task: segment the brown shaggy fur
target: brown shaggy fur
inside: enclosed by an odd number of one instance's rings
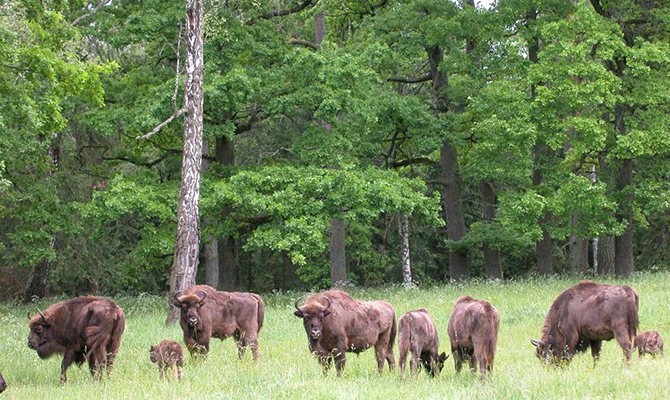
[[[496,308],[486,301],[477,300],[469,296],[461,296],[456,302],[452,311],[448,325],[448,332],[451,343],[451,349],[454,359],[456,372],[460,372],[464,362],[469,358],[470,368],[474,373],[478,363],[482,381],[483,381],[486,373],[492,371],[494,363],[500,320],[500,316]]]
[[[413,376],[417,373],[420,360],[429,376],[433,377],[441,372],[445,361],[448,357],[445,352],[438,354],[439,340],[435,324],[431,316],[424,307],[417,310],[405,313],[398,321],[398,333],[399,363],[401,374],[401,380],[404,376],[408,354],[411,350],[412,358],[410,364],[410,369]]]
[[[634,340],[634,344],[633,349],[638,348],[639,357],[641,357],[645,354],[650,354],[654,357],[659,354],[663,357],[663,347],[664,343],[659,333],[655,331],[645,331],[637,334]]]
[[[532,340],[538,358],[550,364],[568,363],[577,352],[586,351],[590,346],[595,365],[599,357],[602,341],[615,339],[623,350],[626,363],[631,359],[632,343],[638,327],[638,311],[639,297],[637,292],[628,286],[622,286],[599,284],[589,281],[583,281],[567,289],[555,299],[546,317],[540,340]]]
[[[121,308],[110,300],[88,296],[73,299],[68,301],[54,304],[29,320],[30,332],[28,338],[28,346],[32,349],[36,350],[40,358],[45,359],[55,354],[63,354],[61,381],[67,382],[66,370],[74,361],[79,365],[88,360],[90,370],[95,379],[101,378],[103,370],[106,368],[108,376],[112,371],[114,362],[121,340],[121,336],[125,328],[125,316]]]
[[[183,292],[182,296],[176,296],[173,304],[181,310],[180,324],[184,334],[184,341],[192,356],[199,355],[206,355],[209,350],[209,343],[212,336],[223,340],[231,336],[235,338],[238,348],[238,358],[242,358],[247,347],[251,348],[254,361],[258,360],[258,335],[264,321],[264,303],[259,295],[251,293],[229,292],[217,291],[208,285],[197,285]]]
[[[178,342],[167,340],[163,340],[157,345],[151,346],[150,353],[150,360],[158,365],[160,379],[164,379],[164,370],[169,367],[172,371],[173,378],[177,378],[181,381],[183,375],[182,371],[183,361],[183,352],[182,347]]]
[[[392,370],[395,364],[393,350],[396,332],[395,312],[390,304],[384,301],[361,301],[353,299],[349,294],[338,290],[332,290],[308,297],[304,306],[298,307],[298,300],[295,304],[297,310],[293,313],[298,317],[303,319],[304,327],[308,337],[310,351],[315,354],[327,373],[333,359],[339,376],[345,365],[347,352],[359,353],[374,346],[377,360],[378,372],[382,372],[385,360]]]

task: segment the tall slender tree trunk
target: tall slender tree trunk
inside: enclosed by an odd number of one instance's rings
[[[48,294],[47,289],[48,281],[52,266],[52,261],[49,257],[44,257],[34,266],[26,288],[23,294],[23,302],[27,303],[37,298],[45,298]],[[60,170],[61,146],[61,135],[56,132],[51,139],[48,149],[48,155],[51,161],[51,168],[47,173],[47,180],[52,181],[53,176]],[[53,234],[48,243],[49,249],[55,251],[56,236]],[[44,225],[40,226],[40,230],[47,229]],[[55,184],[53,184],[54,190],[57,190]]]
[[[205,266],[205,284],[218,289],[219,271],[218,241],[214,235],[210,235],[203,245],[203,255]],[[203,154],[210,155],[210,148],[207,141],[203,141]],[[207,159],[203,159],[203,171],[208,171],[211,161]],[[208,218],[203,218],[203,226],[207,226],[210,222]]]
[[[347,282],[346,258],[345,249],[345,223],[340,219],[335,218],[331,220],[330,229],[330,252],[331,274],[331,286],[336,287],[341,286]]]
[[[410,258],[409,229],[409,225],[408,216],[405,214],[400,215],[398,220],[401,249],[401,261],[403,277],[403,286],[410,287],[413,285],[412,278],[412,274]]]
[[[628,277],[632,275],[634,271],[633,244],[633,234],[632,230],[633,224],[633,213],[632,206],[633,196],[630,191],[626,196],[625,202],[622,206],[622,215],[619,219],[627,224],[624,233],[620,236],[615,238],[615,274],[620,277]],[[631,159],[623,159],[622,163],[616,183],[617,192],[625,191],[632,183],[633,167],[633,163]]]
[[[237,243],[234,238],[226,235],[221,238],[218,242],[219,270],[218,280],[218,286],[220,290],[229,291],[235,291],[237,283]],[[216,159],[218,163],[227,167],[233,167],[235,164],[234,140],[224,137],[217,137],[216,142]],[[221,211],[223,219],[228,217],[232,213],[233,209],[229,207],[224,207]]]
[[[613,276],[615,273],[615,240],[613,236],[610,235],[599,238],[598,243],[598,249],[597,256],[599,273],[600,275]]]
[[[480,195],[482,220],[491,224],[495,216],[495,208],[496,198],[493,185],[491,182],[484,180],[480,181],[479,190]],[[491,247],[485,243],[482,249],[484,257],[484,265],[486,277],[496,279],[502,279],[503,277],[502,269],[500,259],[500,254],[499,250]]]
[[[199,206],[202,158],[203,112],[203,8],[200,0],[187,0],[186,9],[186,27],[185,34],[186,50],[184,104],[185,111],[184,124],[184,139],[177,219],[177,228],[174,259],[170,278],[169,311],[166,324],[176,323],[179,316],[179,310],[173,306],[171,300],[175,293],[195,285],[195,278],[198,266],[200,238],[199,219]]]

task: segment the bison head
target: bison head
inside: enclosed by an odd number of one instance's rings
[[[329,309],[331,305],[331,300],[327,297],[323,297],[327,302],[326,307],[316,302],[312,302],[302,307],[298,306],[299,301],[303,298],[299,298],[295,303],[296,310],[294,313],[297,317],[302,318],[306,332],[310,341],[318,341],[321,336],[323,327],[323,319],[330,314]]]
[[[151,346],[150,351],[150,361],[153,363],[159,362],[158,361],[160,353],[160,349],[158,345],[154,345],[156,346]]]
[[[531,339],[531,343],[536,347],[536,356],[542,361],[547,364],[560,365],[558,364],[569,362],[571,358],[570,352],[568,351],[567,346],[558,343],[550,338],[543,340],[537,340]]]
[[[39,357],[43,359],[47,358],[56,353],[62,353],[62,349],[59,349],[55,342],[54,331],[51,321],[42,312],[38,310],[38,315],[31,318],[28,314],[30,331],[28,338],[28,347],[31,349],[36,350]]]
[[[421,360],[423,365],[429,376],[434,377],[438,375],[442,370],[444,366],[445,361],[450,357],[444,352],[436,356],[438,357],[433,356],[433,360],[426,358],[424,358],[422,354]]]
[[[199,290],[199,295],[189,295],[179,296],[182,292],[180,291],[175,294],[173,305],[181,310],[181,320],[185,322],[189,326],[193,327],[197,326],[201,319],[200,310],[203,305],[207,295],[203,290]]]

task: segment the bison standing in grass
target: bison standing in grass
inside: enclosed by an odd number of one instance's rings
[[[178,342],[167,340],[163,340],[157,345],[150,347],[150,360],[158,365],[159,371],[159,378],[163,380],[165,368],[171,368],[173,377],[181,380],[183,376],[182,370],[183,362],[183,352],[182,347]]]
[[[494,363],[500,320],[500,316],[496,308],[486,301],[477,300],[469,296],[463,296],[458,298],[452,311],[448,325],[448,332],[451,343],[451,349],[454,359],[456,372],[460,372],[464,362],[469,359],[470,369],[475,372],[478,363],[482,380],[483,382],[486,373],[492,371]]]
[[[399,320],[398,325],[398,334],[399,362],[402,380],[404,376],[408,354],[411,350],[412,358],[410,364],[410,369],[413,376],[418,370],[420,360],[429,376],[433,377],[441,372],[445,361],[448,357],[445,352],[438,354],[439,340],[435,324],[431,316],[424,307],[417,310],[405,313]]]
[[[302,307],[298,306],[300,299],[296,300],[295,305],[297,310],[293,313],[303,320],[304,327],[308,338],[310,351],[315,354],[327,373],[333,359],[338,376],[342,373],[346,360],[345,352],[352,352],[358,354],[374,345],[379,373],[383,370],[384,363],[388,362],[389,368],[393,369],[395,364],[393,350],[396,332],[396,324],[394,308],[386,301],[361,301],[353,299],[349,294],[338,290],[332,290],[310,296]]]
[[[242,358],[247,347],[251,348],[254,361],[258,360],[258,335],[264,321],[264,303],[260,296],[252,293],[226,292],[217,291],[208,285],[197,285],[183,292],[176,292],[173,304],[180,309],[180,324],[184,334],[184,341],[192,356],[199,355],[205,356],[209,350],[209,343],[212,336],[222,340],[232,336],[236,339],[238,350],[238,358]]]
[[[646,331],[638,334],[637,335],[634,340],[634,345],[633,347],[638,349],[639,357],[641,357],[645,354],[650,354],[654,357],[659,354],[663,357],[663,347],[664,343],[659,333],[655,331]]]
[[[583,281],[567,289],[556,298],[549,310],[542,331],[542,339],[530,341],[536,346],[536,356],[549,364],[569,363],[577,352],[585,351],[590,347],[595,366],[601,350],[602,341],[615,339],[624,352],[626,364],[630,359],[632,351],[632,342],[635,337],[638,326],[638,313],[639,297],[637,292],[628,286],[599,284],[589,281]]]
[[[63,354],[61,379],[63,383],[67,381],[66,370],[75,361],[79,366],[87,360],[92,375],[97,379],[101,378],[104,368],[110,374],[113,368],[114,361],[121,342],[121,336],[125,328],[125,316],[121,308],[110,300],[87,296],[53,304],[30,319],[29,323],[30,331],[28,338],[28,347],[36,351],[40,358],[45,359],[55,354]]]

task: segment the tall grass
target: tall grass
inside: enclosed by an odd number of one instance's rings
[[[539,337],[545,315],[555,296],[579,279],[558,278],[546,280],[535,279],[509,282],[475,282],[407,290],[396,287],[364,290],[352,289],[350,294],[359,299],[385,299],[394,306],[398,317],[407,311],[425,306],[433,316],[441,338],[441,351],[449,351],[447,323],[454,302],[460,295],[468,295],[491,302],[502,315],[494,372],[482,385],[468,370],[456,376],[451,357],[440,376],[432,380],[423,373],[400,382],[398,370],[377,375],[373,350],[358,355],[348,354],[343,377],[337,378],[333,372],[324,377],[319,365],[309,353],[301,320],[293,315],[293,301],[305,293],[286,293],[266,296],[266,320],[260,336],[260,361],[255,365],[249,352],[242,361],[238,361],[233,340],[212,340],[212,350],[206,361],[195,361],[186,356],[183,382],[158,380],[158,368],[149,361],[149,348],[163,339],[182,341],[179,326],[164,326],[165,299],[154,296],[113,298],[125,311],[128,322],[112,377],[99,382],[92,381],[86,365],[80,369],[73,365],[68,372],[69,383],[61,385],[59,381],[61,356],[42,361],[27,346],[27,313],[35,314],[38,307],[42,309],[55,300],[24,306],[0,304],[0,368],[10,387],[1,397],[9,399],[220,399],[387,399],[391,398],[454,399],[585,399],[668,398],[670,370],[667,359],[634,358],[628,367],[624,365],[621,350],[614,341],[604,343],[600,361],[595,369],[589,353],[578,355],[567,368],[545,367],[535,358],[530,339]],[[640,330],[658,330],[663,337],[670,338],[669,273],[641,275],[625,281],[610,280],[606,283],[629,284],[640,293]]]

